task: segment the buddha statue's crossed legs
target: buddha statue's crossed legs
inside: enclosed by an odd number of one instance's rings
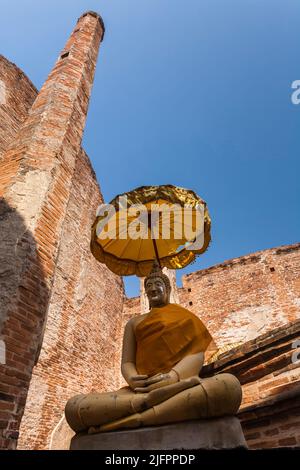
[[[66,419],[71,428],[76,432],[85,430],[92,426],[101,426],[127,416],[142,412],[186,389],[197,385],[200,381],[199,377],[193,377],[171,385],[159,388],[147,393],[135,393],[128,387],[123,388],[115,392],[82,394],[75,396],[68,401],[65,410]]]
[[[141,426],[154,425],[235,414],[241,402],[242,393],[239,381],[232,374],[220,374],[210,378],[202,379],[194,377],[145,393],[135,393],[128,388],[122,389],[113,393],[99,393],[84,395],[79,395],[68,401],[66,408],[66,418],[71,428],[77,432],[89,429],[89,433],[109,431],[125,428],[135,428]]]

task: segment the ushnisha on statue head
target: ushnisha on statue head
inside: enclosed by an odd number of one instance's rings
[[[168,276],[163,273],[161,269],[157,260],[154,260],[152,269],[149,275],[145,278],[144,283],[145,291],[148,298],[150,307],[161,307],[166,305],[170,303],[171,284]]]

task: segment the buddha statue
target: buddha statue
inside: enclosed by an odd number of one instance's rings
[[[241,403],[242,393],[240,383],[236,377],[225,372],[202,380],[199,375],[204,362],[204,354],[212,339],[208,331],[200,319],[190,311],[176,304],[169,303],[171,289],[169,279],[155,263],[149,276],[145,278],[145,290],[149,300],[150,312],[130,319],[124,330],[121,372],[128,385],[114,392],[81,394],[69,399],[65,409],[66,419],[70,427],[77,433],[81,432],[96,433],[147,426],[160,425],[190,420],[210,418],[236,414]]]

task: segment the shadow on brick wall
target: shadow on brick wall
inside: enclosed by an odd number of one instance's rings
[[[30,228],[31,220],[26,220],[2,198],[0,198],[0,338],[1,342],[0,381],[0,448],[16,449],[20,422],[23,414],[33,367],[37,361],[40,353],[46,320],[49,297],[49,290],[43,265],[43,251],[37,245]]]

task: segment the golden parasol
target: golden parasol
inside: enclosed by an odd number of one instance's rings
[[[196,256],[204,252],[207,248],[211,239],[210,234],[211,223],[206,203],[194,191],[170,185],[161,186],[143,186],[129,192],[119,195],[108,204],[100,206],[97,216],[92,227],[91,242],[91,251],[95,258],[102,263],[106,264],[111,271],[119,275],[131,275],[144,276],[148,275],[156,258],[162,268],[177,269],[183,268],[195,260]]]

